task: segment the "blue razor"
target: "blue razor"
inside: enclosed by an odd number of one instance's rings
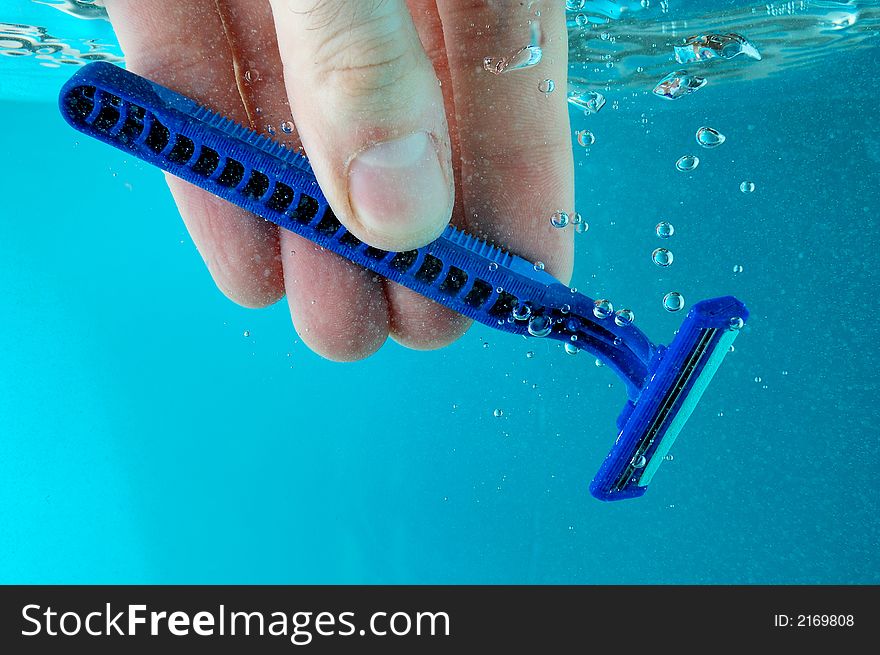
[[[418,249],[399,252],[383,251],[359,240],[342,225],[331,210],[304,156],[206,109],[193,100],[111,64],[97,61],[78,70],[61,90],[59,104],[62,115],[76,129],[173,174],[476,321],[505,332],[535,338],[550,338],[589,352],[613,369],[626,384],[628,401],[618,419],[619,435],[590,486],[591,493],[601,501],[641,497],[749,315],[744,305],[733,296],[701,301],[692,307],[670,346],[655,345],[629,321],[606,310],[603,304],[567,287],[535,264],[450,226],[438,239]]]

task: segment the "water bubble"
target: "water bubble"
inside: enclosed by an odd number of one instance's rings
[[[604,362],[602,362],[602,360],[597,358],[594,363],[597,368],[605,367],[604,366]]]
[[[743,181],[740,185],[740,191],[743,193],[751,193],[755,191],[756,187],[755,183],[750,181]]]
[[[541,81],[538,86],[538,90],[546,95],[551,94],[555,90],[556,86],[555,81],[548,78]]]
[[[653,90],[654,94],[664,98],[672,100],[677,99],[694,92],[704,86],[707,82],[705,78],[688,74],[687,71],[679,70],[668,74],[659,81]]]
[[[269,135],[270,136],[275,136],[276,134],[276,130],[274,126],[270,125],[266,126],[266,131]]]
[[[679,158],[676,163],[675,166],[678,171],[685,172],[691,171],[698,167],[699,163],[699,157],[692,155],[686,155]]]
[[[288,134],[292,134],[294,130],[294,125],[292,121],[285,121],[280,124],[280,128],[283,133]]]
[[[615,322],[617,326],[624,327],[632,324],[634,320],[634,312],[629,309],[620,309],[615,314]]]
[[[571,90],[567,96],[567,101],[572,105],[582,110],[586,115],[598,113],[605,104],[606,100],[602,94],[596,91],[586,90]]]
[[[585,221],[582,220],[581,222],[575,224],[575,229],[576,233],[581,234],[586,233],[589,229],[589,224]]]
[[[646,8],[646,9],[650,7],[650,0],[641,0],[640,4],[642,8]]]
[[[745,270],[744,269],[742,265],[734,265],[733,268],[733,272],[739,274],[737,273],[741,273]]]
[[[535,271],[542,271],[546,268],[543,262],[537,261],[539,262],[535,262],[533,267]]]
[[[674,460],[674,456],[672,454],[668,454],[664,456],[664,460],[667,461],[672,461]]]
[[[260,80],[261,78],[259,71],[255,69],[252,69],[245,71],[244,75],[245,83],[252,84]]]
[[[647,463],[646,457],[642,454],[637,454],[631,461],[631,466],[636,469],[640,469],[645,467]]]
[[[582,27],[586,25],[588,21],[588,19],[586,15],[582,13],[578,13],[575,18],[575,22],[578,26]]]
[[[571,343],[565,343],[564,348],[565,352],[570,355],[575,355],[580,351],[577,347]]]
[[[532,310],[530,305],[526,302],[520,302],[513,308],[512,313],[512,317],[516,320],[527,320],[531,316]]]
[[[686,63],[696,61],[703,61],[716,58],[731,59],[741,54],[756,60],[763,59],[756,47],[741,35],[733,33],[725,34],[710,34],[688,37],[683,44],[673,46],[675,58],[678,63]]]
[[[497,271],[499,267],[498,263],[494,262],[491,262],[488,266],[489,270],[492,271]]]
[[[568,226],[570,222],[570,218],[568,213],[560,210],[555,212],[550,218],[550,224],[555,228],[560,229],[564,228]]]
[[[532,351],[527,351],[526,354],[526,358],[530,359],[534,358],[534,352]]]
[[[503,410],[499,408],[497,408],[493,411],[493,415],[497,418],[499,418],[503,416]]]
[[[540,63],[543,54],[542,49],[538,44],[531,44],[521,48],[507,57],[485,57],[483,63],[483,69],[491,73],[498,75],[506,72],[525,69],[532,67]]]
[[[584,7],[586,0],[566,0],[565,6],[567,10],[572,11],[578,11]]]
[[[663,298],[662,302],[665,309],[670,312],[677,312],[684,308],[685,304],[684,296],[678,292],[668,292]]]
[[[673,253],[669,250],[665,248],[656,248],[652,254],[652,260],[657,266],[664,267],[668,267],[673,263],[674,259]]]
[[[760,376],[756,376],[754,379],[754,382],[759,383],[763,382],[762,381],[762,379]]]
[[[612,303],[606,299],[599,299],[594,302],[593,314],[596,318],[605,319],[612,315],[614,311]]]
[[[726,140],[725,136],[713,128],[703,126],[705,127],[700,127],[696,133],[696,140],[699,145],[705,148],[714,148],[723,144]]]
[[[561,305],[560,310],[561,314],[567,314],[571,311],[571,307],[568,303]]]
[[[729,322],[729,328],[736,331],[742,329],[745,324],[744,320],[740,317],[732,317]]]
[[[250,331],[248,330],[244,330],[243,333],[243,335],[245,338],[250,337]]]
[[[675,232],[674,226],[670,223],[666,221],[662,221],[657,224],[655,229],[657,236],[664,239],[669,238],[673,236]]]
[[[578,144],[582,147],[588,147],[593,145],[596,140],[595,135],[591,131],[587,130],[577,131],[577,140]]]
[[[546,337],[552,332],[552,320],[546,316],[532,316],[529,321],[527,329],[530,335],[537,337]]]

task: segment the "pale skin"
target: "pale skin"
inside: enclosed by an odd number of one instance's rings
[[[549,219],[556,210],[573,211],[573,168],[566,98],[567,44],[563,3],[489,0],[181,0],[172,2],[106,0],[107,9],[131,70],[199,100],[211,108],[262,131],[273,125],[277,138],[292,148],[304,147],[333,210],[345,226],[365,242],[388,251],[418,248],[436,237],[449,222],[546,266],[546,270],[567,283],[573,266],[572,232],[551,227]],[[286,296],[296,331],[310,348],[329,359],[351,362],[376,352],[388,337],[414,349],[435,349],[451,343],[468,329],[467,319],[174,177],[167,181],[186,226],[218,287],[237,304],[262,308]],[[540,10],[544,55],[541,64],[529,69],[494,76],[481,68],[484,57],[506,55],[527,44],[535,8]],[[556,82],[556,90],[545,97],[536,87],[546,77]],[[279,126],[289,120],[296,127],[288,135]]]

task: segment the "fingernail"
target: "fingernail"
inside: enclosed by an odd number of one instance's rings
[[[439,235],[451,217],[453,192],[442,167],[433,139],[427,132],[416,132],[406,137],[373,145],[356,155],[349,167],[349,199],[357,219],[366,230],[389,241],[396,250],[421,246]]]

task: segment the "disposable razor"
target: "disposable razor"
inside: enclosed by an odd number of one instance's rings
[[[363,242],[345,228],[331,210],[305,156],[213,112],[189,98],[111,64],[96,61],[78,70],[61,90],[59,104],[64,118],[77,130],[154,165],[476,321],[501,331],[534,339],[552,339],[564,342],[567,348],[587,351],[611,368],[624,381],[628,400],[617,421],[618,436],[589,488],[596,498],[607,501],[642,496],[749,315],[743,303],[730,296],[702,301],[692,306],[669,346],[654,345],[623,312],[612,313],[604,300],[595,300],[561,283],[536,264],[449,225],[438,239],[420,248],[398,252],[385,251]]]

